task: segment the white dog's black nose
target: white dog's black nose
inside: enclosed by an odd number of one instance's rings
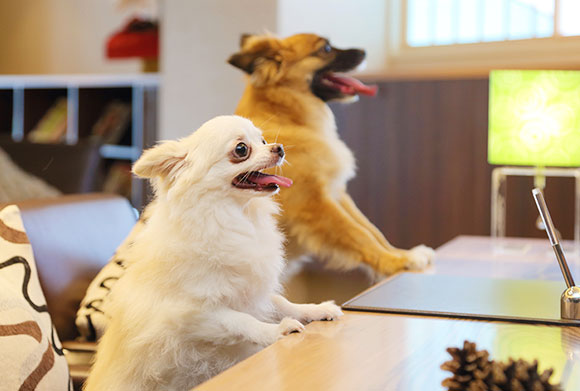
[[[277,144],[272,147],[271,152],[278,154],[282,159],[285,155],[285,153],[282,145],[281,144]]]

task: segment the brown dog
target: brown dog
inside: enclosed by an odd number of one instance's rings
[[[249,74],[248,84],[235,114],[251,119],[262,130],[267,141],[281,143],[286,147],[288,165],[284,167],[284,174],[295,180],[292,188],[283,190],[279,196],[283,212],[280,223],[288,238],[287,252],[289,260],[312,253],[333,268],[353,268],[365,263],[381,274],[391,274],[404,269],[418,269],[428,265],[433,256],[433,250],[423,245],[407,250],[395,249],[374,225],[362,214],[346,191],[346,184],[355,174],[355,161],[352,153],[338,136],[334,117],[326,102],[333,100],[352,101],[357,99],[359,93],[373,95],[377,88],[366,86],[355,79],[334,73],[351,71],[362,63],[366,53],[358,49],[341,50],[331,46],[328,40],[313,34],[299,34],[283,39],[267,36],[242,36],[241,51],[231,56],[228,62]]]

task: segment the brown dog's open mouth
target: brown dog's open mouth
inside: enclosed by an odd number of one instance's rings
[[[342,72],[349,72],[357,68],[364,60],[365,56],[365,51],[358,49],[351,49],[343,50],[332,48],[330,54],[334,55],[333,60],[314,73],[311,85],[311,89],[314,95],[325,101],[340,100],[346,98],[354,97],[360,94],[371,96],[375,96],[379,87],[375,85],[369,86],[354,78],[346,75]]]
[[[340,74],[328,71],[320,74],[320,83],[339,92],[344,95],[351,95],[362,94],[370,96],[375,96],[379,87],[375,85],[368,86],[355,78]]]
[[[292,180],[288,178],[280,176],[267,174],[257,171],[253,171],[249,172],[243,173],[234,178],[232,182],[233,186],[240,189],[249,189],[257,191],[274,191],[280,188],[278,186],[289,187],[292,185]]]

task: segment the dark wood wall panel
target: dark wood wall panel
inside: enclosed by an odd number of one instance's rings
[[[487,137],[488,79],[468,80],[437,80],[380,82],[378,97],[364,99],[351,105],[333,104],[340,135],[354,152],[358,163],[358,176],[349,183],[349,190],[362,211],[377,225],[394,245],[407,248],[423,242],[436,247],[461,234],[490,235],[490,199],[492,166],[487,163]],[[532,184],[519,177],[508,181],[508,236],[544,236],[532,227],[537,215],[530,192]],[[549,181],[546,196],[556,222],[560,221],[561,231],[568,237],[572,236],[573,196],[569,180],[554,186]]]

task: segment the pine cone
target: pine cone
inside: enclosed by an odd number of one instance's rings
[[[467,391],[470,384],[479,379],[485,379],[490,373],[492,369],[491,363],[488,358],[490,356],[486,350],[477,351],[476,344],[468,341],[464,341],[463,349],[455,348],[448,348],[447,352],[451,355],[453,359],[442,364],[441,369],[452,372],[453,376],[442,381],[443,387],[448,387],[449,391]]]
[[[553,373],[553,369],[546,370],[539,375],[537,368],[538,364],[536,359],[532,364],[524,360],[513,361],[511,358],[507,364],[488,360],[489,355],[486,350],[477,351],[475,344],[465,340],[463,349],[447,348],[453,359],[444,363],[440,368],[452,372],[453,376],[444,380],[441,384],[450,391],[562,391],[561,386],[549,384],[549,379]]]
[[[493,369],[486,378],[473,382],[470,386],[469,391],[484,391],[488,390],[493,391],[563,391],[559,385],[553,385],[549,383],[549,379],[553,373],[553,369],[545,370],[542,374],[538,373],[538,363],[536,359],[532,364],[524,360],[520,359],[516,361],[510,359],[508,363],[492,363]]]

